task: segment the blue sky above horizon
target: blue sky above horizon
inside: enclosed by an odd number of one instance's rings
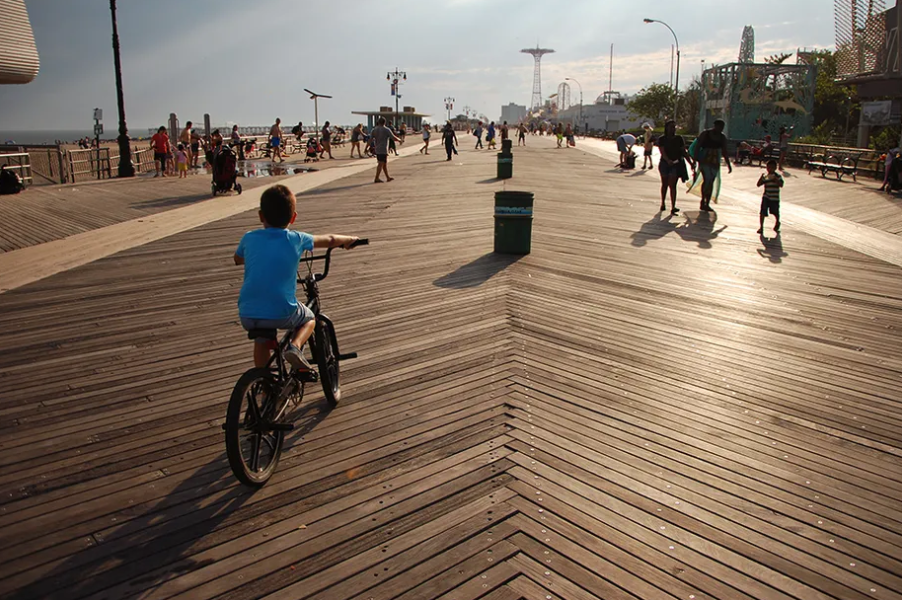
[[[700,72],[701,62],[725,63],[736,59],[743,26],[755,26],[757,58],[802,47],[833,48],[833,3],[828,0],[757,0],[753,3],[729,3],[718,0],[686,0],[682,2],[595,0],[337,0],[313,3],[296,0],[118,0],[118,13],[127,122],[136,134],[164,122],[171,111],[184,120],[200,121],[209,112],[214,123],[269,124],[278,116],[286,123],[313,122],[313,104],[302,88],[335,96],[320,102],[320,120],[343,124],[363,120],[350,112],[395,104],[384,74],[397,67],[408,72],[400,103],[442,119],[446,95],[456,98],[455,110],[467,105],[495,120],[506,103],[529,104],[532,88],[533,59],[517,51],[540,44],[557,50],[543,59],[542,92],[547,98],[567,76],[581,82],[585,104],[607,89],[610,44],[614,44],[614,90],[632,94],[651,82],[670,82],[672,36],[665,26],[641,22],[646,17],[667,21],[679,36],[682,53],[681,85]],[[30,85],[0,86],[0,130],[90,129],[92,108],[103,107],[107,132],[116,129],[116,104],[109,7],[107,0],[26,0],[41,61],[40,75]],[[573,100],[578,101],[579,88],[573,84]]]

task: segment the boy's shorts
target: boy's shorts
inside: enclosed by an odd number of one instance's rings
[[[763,198],[762,199],[760,210],[760,217],[767,217],[769,213],[779,220],[780,216],[780,204],[779,200],[776,201]]]
[[[303,303],[298,303],[298,309],[291,315],[283,319],[260,319],[245,317],[240,317],[241,326],[247,330],[258,329],[293,330],[315,319],[315,317],[311,310]],[[256,342],[264,342],[269,341],[265,338],[256,338]]]
[[[652,157],[653,153],[652,149],[650,148],[646,148],[644,151],[644,156],[647,157]]]
[[[188,167],[187,163],[178,163],[178,170],[181,172],[187,172],[188,168]]]

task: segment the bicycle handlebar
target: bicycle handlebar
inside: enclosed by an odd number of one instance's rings
[[[333,247],[328,249],[324,255],[314,256],[307,258],[302,258],[300,262],[310,262],[318,260],[324,260],[325,262],[323,273],[314,275],[315,281],[320,281],[326,278],[329,271],[331,260],[331,253],[335,248]],[[368,245],[369,241],[368,238],[360,238],[347,247],[350,249],[363,245]],[[299,276],[298,281],[299,282],[303,281]]]

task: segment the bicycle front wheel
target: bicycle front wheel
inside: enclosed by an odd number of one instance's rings
[[[225,426],[226,450],[230,466],[237,479],[245,485],[256,487],[262,486],[274,473],[280,457],[285,432],[268,429],[276,412],[277,390],[271,373],[265,369],[251,369],[243,374],[236,384],[231,396],[228,407]]]
[[[316,352],[316,359],[319,375],[325,396],[330,405],[336,406],[340,400],[341,393],[339,379],[339,361],[336,350],[337,344],[334,328],[329,321],[318,319],[314,332]]]

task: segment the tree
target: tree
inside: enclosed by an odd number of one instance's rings
[[[685,130],[693,134],[699,132],[699,117],[701,109],[702,95],[702,84],[699,77],[695,74],[692,78],[688,87],[685,91],[680,93],[679,110],[679,117],[678,121],[685,126]]]
[[[668,116],[672,115],[674,102],[674,92],[670,85],[654,83],[644,88],[629,102],[628,109],[633,116],[639,118],[647,118],[653,121],[655,126],[663,126]]]
[[[764,59],[764,62],[768,64],[782,64],[792,56],[792,53],[782,53],[773,55]]]
[[[837,82],[837,54],[829,50],[820,50],[811,53],[809,61],[817,69],[816,74],[813,115],[813,128],[810,141],[818,143],[828,143],[832,137],[839,134],[846,135],[846,123],[857,123],[857,115],[860,109],[855,92],[852,88]]]

